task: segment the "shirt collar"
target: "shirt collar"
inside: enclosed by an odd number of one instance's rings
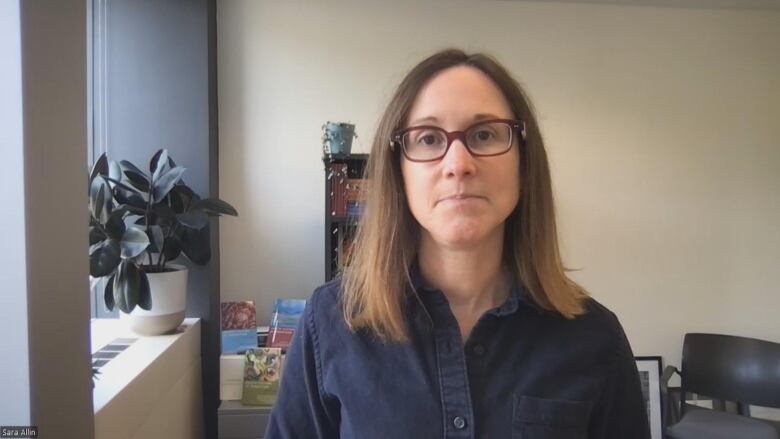
[[[417,260],[410,267],[409,272],[412,290],[411,294],[417,296],[423,306],[426,313],[430,316],[429,309],[436,304],[447,303],[446,296],[439,290],[427,285],[421,273]],[[531,303],[526,291],[518,280],[514,279],[509,296],[503,304],[486,312],[499,317],[510,315],[518,311],[521,305]]]

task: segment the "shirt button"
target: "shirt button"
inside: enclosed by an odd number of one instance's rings
[[[479,356],[481,356],[485,354],[485,349],[483,345],[479,344],[478,344],[473,347],[473,353]]]
[[[458,430],[465,428],[466,424],[465,418],[458,416],[453,419],[453,424]]]

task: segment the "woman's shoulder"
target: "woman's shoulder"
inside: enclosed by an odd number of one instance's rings
[[[574,344],[584,346],[603,352],[622,348],[625,337],[623,328],[616,314],[604,304],[590,295],[583,299],[583,313],[570,318],[553,311],[541,312],[541,325],[544,329],[544,333],[549,334],[551,338],[566,340]]]
[[[622,331],[622,327],[616,313],[601,302],[592,296],[588,296],[583,299],[583,314],[576,316],[572,321],[574,325],[587,330],[591,333],[609,333],[609,335],[616,335]]]
[[[615,326],[620,324],[619,323],[617,316],[613,311],[593,297],[588,295],[583,301],[585,312],[581,317],[586,317],[589,322],[596,325],[602,325],[610,329],[615,329]]]
[[[313,292],[307,302],[307,317],[318,332],[323,332],[330,333],[335,330],[346,328],[341,311],[341,278],[336,278],[317,287]]]
[[[625,353],[626,350],[630,351],[630,346],[623,327],[616,313],[599,301],[590,295],[584,302],[586,313],[578,317],[586,327],[587,333],[599,336],[604,344],[604,348],[610,349],[614,353]]]
[[[341,286],[342,282],[341,278],[336,278],[315,288],[310,297],[309,302],[312,306],[312,311],[323,312],[329,310],[340,302]]]

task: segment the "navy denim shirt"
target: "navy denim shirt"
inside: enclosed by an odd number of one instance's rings
[[[266,434],[266,439],[295,438],[307,439],[322,438],[367,439],[391,438],[586,439],[650,439],[649,427],[635,360],[623,330],[615,315],[592,298],[587,299],[587,313],[571,320],[536,306],[521,286],[515,286],[504,304],[483,314],[464,345],[458,325],[443,292],[424,288],[418,273],[413,271],[413,283],[420,295],[410,293],[407,308],[410,343],[381,342],[366,331],[350,332],[342,317],[339,303],[340,281],[336,280],[317,288],[310,299],[286,358],[279,393]]]

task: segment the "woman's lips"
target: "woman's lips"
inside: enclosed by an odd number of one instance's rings
[[[479,196],[470,194],[458,194],[450,196],[440,199],[438,203],[459,204],[466,204],[475,202],[480,200],[484,200],[484,197]]]

